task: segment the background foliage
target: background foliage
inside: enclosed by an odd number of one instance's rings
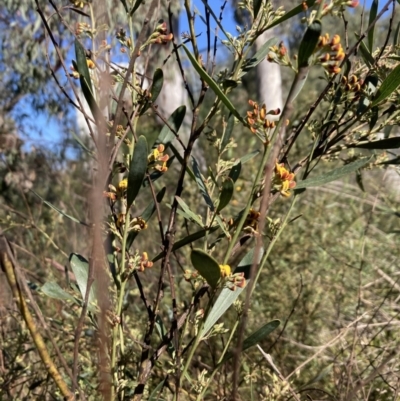
[[[271,359],[266,358],[256,346],[242,353],[236,399],[284,400],[288,399],[359,400],[392,400],[398,397],[399,388],[397,356],[399,345],[398,199],[396,170],[389,164],[371,165],[327,185],[309,188],[295,199],[288,225],[274,245],[252,295],[244,337],[278,318],[281,326],[257,342]],[[54,360],[58,361],[52,338],[70,370],[78,360],[80,397],[93,400],[105,394],[102,381],[109,372],[102,371],[99,347],[99,323],[93,311],[88,314],[79,341],[79,357],[74,354],[77,323],[82,313],[82,300],[68,261],[72,252],[90,260],[95,239],[89,224],[93,219],[92,200],[87,194],[96,186],[96,168],[93,144],[88,136],[77,137],[76,114],[60,89],[65,85],[67,93],[73,97],[59,58],[45,33],[42,21],[30,2],[18,1],[1,4],[1,37],[0,77],[7,90],[0,93],[1,121],[0,227],[13,247],[24,278],[43,315],[46,329],[41,326],[37,309],[33,314]],[[46,371],[12,297],[4,273],[0,272],[1,316],[0,399],[62,399],[60,391]],[[136,395],[144,349],[156,349],[163,335],[145,336],[149,319],[143,296],[151,303],[156,298],[161,262],[155,262],[153,268],[135,272],[128,283],[122,301],[124,332],[124,351],[120,353],[117,365],[124,377],[115,384],[114,399],[132,399]],[[199,139],[203,178],[209,191],[213,184],[210,171],[226,168],[221,177],[229,173],[232,161],[258,150],[259,154],[244,164],[239,178],[234,185],[234,196],[222,215],[227,221],[243,210],[250,195],[261,156],[261,142],[244,125],[236,124],[233,131],[233,140],[221,163],[215,144],[223,132],[226,109],[222,108],[208,123]],[[225,237],[211,249],[220,232],[175,251],[171,260],[175,279],[174,294],[167,279],[162,287],[163,299],[158,312],[168,329],[175,315],[173,299],[177,300],[176,310],[182,313],[194,302],[181,338],[182,362],[190,351],[203,314],[210,302],[208,296],[193,301],[201,286],[197,281],[185,281],[187,268],[194,272],[191,262],[192,247],[201,248],[222,264],[228,244]],[[207,383],[229,338],[229,331],[241,315],[245,297],[241,295],[241,303],[228,310],[210,338],[201,343],[186,373],[191,381],[182,386],[181,399],[196,399],[207,385],[203,399],[229,399],[232,395],[236,356],[224,364]],[[374,73],[380,78],[379,85],[398,64],[397,21],[388,15],[377,23],[373,48],[360,50],[352,59],[352,68],[362,76]],[[49,26],[68,65],[75,56],[73,33],[66,28],[89,19],[70,7],[89,13],[89,5],[43,3],[36,4],[49,20]],[[177,371],[183,370],[170,348],[156,363],[143,391],[144,399],[172,399],[175,395]],[[323,18],[323,33],[340,34],[344,48],[346,36],[351,47],[368,24],[372,11],[359,8],[344,11],[347,27],[339,17]],[[325,86],[328,78],[320,66],[311,69],[307,83],[295,102],[288,135],[295,129]],[[329,98],[325,97],[294,144],[289,157],[290,167],[310,152],[329,107]],[[356,148],[340,151],[319,160],[314,176],[319,176],[359,157],[375,153],[378,161],[396,160],[396,149],[373,150]],[[136,238],[130,255],[139,266],[144,251],[152,261],[165,246],[159,234],[159,222],[154,216]],[[107,25],[106,34],[118,64],[126,56],[115,34],[122,28],[127,30],[123,1],[106,5],[107,15],[97,14]],[[180,165],[175,160],[165,175],[153,183],[156,194],[166,186],[166,194],[158,212],[165,227],[173,205]],[[243,117],[250,108],[247,101],[254,98],[258,79],[256,70],[252,70],[230,96],[238,114]],[[306,26],[298,16],[279,26],[279,33],[291,57],[296,54]],[[39,130],[44,132],[41,142],[53,141],[53,133],[31,123],[29,112],[56,119],[60,140],[57,147],[35,145],[30,148],[23,142],[38,137]],[[193,213],[205,220],[210,214],[195,182],[185,178],[182,197]],[[384,124],[366,141],[397,137],[398,87],[388,100],[390,124]],[[138,137],[143,134],[151,146],[164,124],[151,108],[134,129]],[[272,223],[281,223],[292,201],[279,197],[267,213]],[[199,229],[180,208],[177,217],[177,241]],[[179,50],[188,82],[197,97],[201,91],[200,81],[183,50]],[[112,183],[117,189],[129,164],[124,156],[130,151],[127,143],[121,149]],[[152,198],[148,187],[139,192],[132,218],[141,216]],[[73,299],[59,300],[46,296],[46,283],[56,283]],[[199,111],[199,121],[203,121],[215,101],[215,94],[209,89]],[[153,44],[148,79],[166,58]],[[253,236],[228,262],[234,268],[255,244]],[[233,62],[227,57],[218,59],[212,76],[216,81]],[[288,94],[294,73],[290,69],[282,69],[284,93]],[[108,222],[116,225],[124,206],[119,204]],[[117,299],[120,289],[110,284],[109,299]],[[118,246],[114,240],[113,262],[122,261]],[[86,224],[79,224],[57,212],[50,204]],[[118,327],[118,315],[110,314],[108,318],[112,328]],[[64,365],[57,362],[65,380],[72,385]],[[47,55],[60,85],[52,78],[47,61]],[[131,31],[140,32],[141,21],[138,17]],[[355,130],[352,140],[359,141],[362,128]],[[149,3],[138,7],[141,16],[147,12]],[[238,12],[236,16],[239,26],[247,17]],[[161,4],[162,16],[167,19],[166,4]],[[63,21],[55,15],[55,7],[62,11]],[[218,53],[228,54],[218,40]],[[371,57],[376,57],[376,64],[367,65]],[[206,19],[208,12],[204,9],[198,12]],[[213,10],[218,16],[222,3]],[[216,185],[213,201],[219,195]],[[90,41],[85,35],[84,42],[89,47]],[[366,124],[374,117],[367,115]]]

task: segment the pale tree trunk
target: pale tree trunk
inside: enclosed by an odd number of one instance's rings
[[[278,64],[272,63],[264,59],[257,67],[257,94],[258,102],[261,104],[265,103],[268,110],[279,108],[282,112],[283,103],[282,96],[282,83],[280,67]],[[271,29],[263,33],[255,42],[256,51],[270,39],[275,35],[275,30]]]

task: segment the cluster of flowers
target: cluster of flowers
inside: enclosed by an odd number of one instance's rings
[[[260,108],[258,103],[252,100],[249,100],[249,104],[253,107],[253,110],[247,112],[247,122],[251,132],[256,133],[260,130],[265,134],[267,130],[272,129],[270,128],[275,128],[275,122],[268,120],[267,115],[280,115],[280,108],[273,110],[267,111],[265,103]]]
[[[359,0],[333,0],[328,3],[330,4],[325,4],[322,12],[322,16],[324,16],[328,14],[333,12],[334,15],[338,10],[339,10],[346,6],[352,8],[356,8],[359,4]],[[320,3],[321,0],[317,0],[317,3]]]
[[[357,76],[356,75],[352,75],[348,78],[345,76],[342,77],[341,82],[343,86],[344,84],[346,91],[358,92],[360,91],[363,85],[363,80],[358,80]]]
[[[159,144],[151,153],[148,157],[148,167],[160,172],[164,173],[168,170],[167,163],[169,159],[169,155],[163,153],[166,147],[162,144]],[[103,193],[104,197],[108,198],[113,201],[123,198],[125,196],[128,185],[128,180],[129,179],[125,178],[118,183],[117,188],[111,184],[109,186],[109,191],[104,191]]]
[[[269,52],[267,56],[267,60],[270,62],[275,62],[279,64],[280,65],[287,66],[291,67],[292,65],[287,49],[282,41],[281,41],[278,46],[273,46],[269,48]]]
[[[243,272],[237,273],[232,274],[231,267],[228,265],[219,265],[220,269],[221,277],[224,281],[226,285],[226,287],[233,291],[237,288],[244,288],[246,284],[246,280]],[[197,280],[200,276],[198,272],[187,269],[184,273],[184,277],[186,281]]]
[[[324,34],[326,35],[320,37],[316,50],[316,54],[319,55],[318,60],[325,69],[331,74],[338,74],[341,70],[339,64],[345,57],[345,53],[340,42],[341,40],[340,36],[336,34],[331,39],[328,33]]]
[[[287,197],[291,194],[290,190],[296,188],[296,183],[294,180],[294,173],[290,173],[284,166],[284,163],[278,164],[280,163],[276,162],[275,167],[274,175],[272,184],[274,189],[280,192],[283,196]]]
[[[151,268],[153,266],[153,262],[149,260],[147,252],[143,252],[143,253],[140,258],[140,264],[138,268],[138,271],[142,272],[143,271],[147,268]]]
[[[167,171],[168,170],[167,163],[168,159],[169,161],[169,156],[168,154],[164,154],[165,148],[164,144],[159,144],[156,148],[152,150],[152,152],[148,157],[148,159],[149,167],[163,173]],[[161,164],[157,164],[157,162],[161,162]]]
[[[147,44],[153,43],[162,44],[166,44],[171,41],[173,40],[173,35],[171,32],[167,34],[167,25],[165,21],[160,20],[159,23],[154,32],[150,37],[151,38],[148,39],[152,41]]]

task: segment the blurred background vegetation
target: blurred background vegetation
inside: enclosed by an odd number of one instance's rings
[[[400,340],[399,199],[397,173],[394,168],[362,172],[362,181],[356,176],[321,187],[308,189],[296,204],[292,222],[273,250],[266,270],[256,288],[247,329],[249,334],[264,323],[274,319],[282,320],[280,328],[261,345],[284,376],[290,376],[290,381],[302,400],[392,400],[400,398],[400,374],[397,354]],[[79,134],[75,112],[66,100],[51,75],[47,62],[47,56],[57,74],[60,68],[51,46],[46,42],[41,21],[31,2],[4,0],[0,6],[0,80],[4,88],[0,93],[0,226],[12,244],[43,314],[69,364],[72,358],[73,327],[79,315],[79,308],[43,297],[39,289],[46,281],[57,281],[63,288],[68,286],[65,271],[70,253],[74,252],[87,256],[89,247],[87,229],[72,222],[44,204],[31,188],[44,199],[82,221],[88,220],[88,192],[91,186],[91,155],[73,138],[72,131],[90,149],[89,137]],[[32,347],[31,340],[19,319],[4,277],[0,271],[0,400],[60,399]],[[243,369],[246,374],[239,391],[244,400],[288,400],[291,395],[255,348],[245,354]],[[124,306],[130,311],[128,346],[132,351],[126,364],[136,364],[144,321],[137,320],[135,316],[145,316],[137,289],[133,285]],[[88,325],[83,338],[85,345],[79,359],[83,369],[80,377],[88,397],[97,386],[94,332]],[[316,69],[295,104],[294,119],[300,119],[323,88],[323,72]],[[256,99],[259,79],[269,79],[252,70],[237,90],[233,100],[242,116],[248,110],[248,99]],[[244,167],[236,188],[234,201],[225,214],[230,218],[243,208],[256,165],[253,158]],[[259,147],[258,141],[241,127],[234,130],[235,148],[229,151],[228,157],[240,157]],[[295,53],[303,31],[300,19],[288,22],[278,33],[291,53]],[[153,257],[160,251],[160,244],[154,238],[158,223],[154,220],[140,236],[139,246]],[[213,130],[221,130],[221,121],[218,115],[212,122],[209,135],[200,139],[200,151],[208,166],[214,159]],[[349,41],[353,43],[367,17],[360,7],[347,13]],[[67,59],[74,39],[55,18],[49,22]],[[223,400],[231,366],[226,364],[214,384],[213,393],[206,396],[206,400]],[[222,350],[205,347],[193,368],[192,376],[215,363],[214,356]],[[172,168],[156,185],[156,189],[167,186],[166,199],[172,196],[177,171]],[[118,13],[123,10],[119,2],[109,2],[109,28],[112,34],[118,27]],[[159,121],[149,117],[137,133],[155,137],[160,129]],[[176,252],[174,263],[183,269],[190,268],[188,248]],[[337,19],[324,19],[324,32],[344,34],[344,23],[339,28]],[[142,276],[146,291],[151,298],[157,265]],[[280,200],[273,205],[270,217],[278,220],[288,208],[289,201]],[[305,133],[296,144],[294,160],[304,154],[311,141]],[[379,23],[375,46],[381,46],[389,25],[389,16]],[[181,273],[177,273],[179,300],[192,292]],[[198,193],[188,185],[185,189],[186,202],[195,205]],[[284,95],[292,78],[289,70],[281,69]],[[169,364],[166,356],[156,369],[161,380]],[[143,210],[149,200],[143,195],[138,200],[138,209]],[[73,24],[83,17],[71,11],[69,23]],[[226,328],[236,312],[230,311],[224,320]],[[331,170],[336,163],[324,161],[322,169]],[[351,392],[359,384],[363,390],[356,397]],[[245,24],[244,17],[236,14],[236,24]],[[41,1],[44,10],[51,11],[51,5],[46,1]],[[216,70],[225,68],[222,56]],[[388,354],[393,356],[380,368]],[[158,384],[156,375],[150,387]]]

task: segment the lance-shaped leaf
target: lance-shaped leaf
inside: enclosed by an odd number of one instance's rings
[[[192,165],[193,171],[197,185],[209,209],[213,212],[214,210],[214,205],[212,200],[209,194],[206,186],[203,180],[200,170],[199,166],[195,158],[192,155]]]
[[[372,4],[371,5],[369,16],[369,21],[368,26],[370,26],[375,19],[376,18],[379,4],[379,0],[373,0]],[[373,51],[374,35],[375,25],[369,30],[368,35],[368,47],[371,53]]]
[[[299,68],[309,66],[309,59],[313,53],[318,43],[321,34],[322,26],[321,22],[318,20],[314,20],[307,29],[302,40],[300,44],[298,56],[298,64]]]
[[[271,38],[263,45],[260,48],[251,58],[246,60],[241,74],[240,76],[242,76],[262,62],[267,56],[270,51],[270,47],[271,47],[278,44],[279,39],[274,37],[272,38]]]
[[[153,391],[149,397],[148,401],[164,401],[164,399],[160,398],[159,397],[165,384],[166,384],[168,379],[168,374],[165,379],[160,382]]]
[[[69,215],[65,212],[58,208],[54,205],[47,201],[43,198],[37,193],[33,190],[31,190],[35,195],[43,201],[43,203],[44,203],[57,212],[61,215],[66,217],[71,220],[75,222],[89,227],[89,224],[86,223],[77,219],[74,217]]]
[[[244,340],[242,347],[242,352],[256,345],[266,338],[277,328],[281,325],[279,320],[274,320],[269,322],[263,326]],[[226,354],[223,360],[224,363],[231,358],[236,354],[230,352]]]
[[[161,339],[163,342],[168,336],[168,331],[163,322],[162,318],[158,315],[156,315],[155,324],[156,328]],[[167,351],[171,358],[173,358],[175,353],[175,348],[170,340],[169,342],[168,340]]]
[[[259,154],[261,152],[258,150],[254,150],[256,151],[251,152],[240,158],[240,161],[243,165],[244,164]]]
[[[148,150],[146,138],[144,136],[140,136],[137,142],[136,142],[131,162],[130,162],[128,178],[127,199],[127,209],[129,209],[139,192],[146,174],[147,167],[148,161]]]
[[[62,289],[57,283],[53,282],[47,282],[41,287],[41,291],[47,296],[51,298],[62,300],[70,300],[74,302],[75,302],[75,300],[73,296]]]
[[[138,8],[143,2],[143,0],[136,0],[136,1],[131,10],[129,14],[130,16],[131,18],[135,12]]]
[[[371,157],[358,160],[331,171],[325,174],[298,182],[296,186],[296,190],[304,188],[320,186],[325,184],[339,179],[345,176],[358,170],[372,161],[373,157],[372,155]]]
[[[370,51],[365,44],[364,41],[361,41],[359,50],[360,48],[361,55],[367,66],[370,67],[375,63],[375,60]]]
[[[379,108],[376,106],[371,109],[371,118],[369,122],[369,129],[372,130],[376,124],[379,118]]]
[[[229,173],[229,178],[234,182],[236,182],[240,175],[242,162],[239,160],[238,159],[232,167]]]
[[[168,119],[166,124],[162,128],[158,137],[152,147],[154,150],[159,144],[163,144],[166,148],[170,142],[174,139],[180,128],[184,119],[186,112],[186,106],[181,106],[176,109]]]
[[[394,47],[398,45],[400,42],[400,22],[399,22],[396,29],[393,40],[393,45]]]
[[[178,196],[175,197],[179,205],[185,214],[187,219],[197,223],[198,225],[203,226],[203,223],[201,219],[196,213],[192,212],[188,205]]]
[[[219,265],[217,261],[201,249],[193,249],[191,253],[191,261],[194,267],[199,273],[207,282],[212,288],[216,287],[221,277],[221,273]]]
[[[306,1],[297,6],[288,12],[283,15],[282,17],[275,20],[269,25],[267,27],[265,30],[268,30],[275,26],[279,25],[283,22],[305,11],[304,4],[309,8],[310,8],[315,4],[316,0],[306,0]]]
[[[80,82],[83,94],[96,121],[102,117],[101,112],[95,100],[93,93],[93,89],[90,75],[89,70],[87,64],[86,54],[84,49],[77,39],[75,41],[76,65],[73,61],[74,67],[79,72],[80,78]]]
[[[159,68],[157,68],[154,73],[152,85],[150,90],[151,96],[151,97],[150,101],[146,104],[145,105],[141,111],[141,115],[142,115],[147,111],[150,106],[151,103],[155,103],[162,89],[164,80],[163,71]]]
[[[400,137],[391,137],[393,138],[389,138],[375,141],[365,142],[361,142],[357,144],[354,146],[355,148],[374,149],[379,149],[383,150],[388,149],[396,149],[400,148]]]
[[[217,209],[217,213],[218,213],[224,208],[228,205],[232,198],[234,190],[234,184],[232,179],[228,177],[224,181],[222,185],[222,187],[219,198],[219,201]]]
[[[152,200],[142,213],[140,217],[147,223],[150,219],[154,213],[156,209],[156,206],[154,200]],[[127,250],[129,250],[132,244],[136,237],[140,232],[141,231],[130,231],[128,235],[127,242]],[[156,201],[157,203],[161,203],[166,191],[166,187],[163,187],[156,196]]]
[[[246,286],[243,288],[237,288],[233,291],[227,288],[223,289],[218,297],[207,318],[203,328],[201,336],[204,337],[214,325],[229,308],[236,300],[242,292],[247,285],[251,267],[254,259],[255,247],[248,252],[240,262],[234,272],[235,273],[243,272],[246,279]],[[256,262],[259,263],[261,259],[263,252],[262,248]]]
[[[209,86],[214,92],[219,99],[238,120],[244,123],[245,122],[239,113],[234,106],[227,97],[222,91],[216,82],[214,81],[197,61],[186,46],[183,43],[182,46],[186,53],[191,63],[200,76]]]
[[[386,99],[399,87],[400,83],[400,65],[397,65],[386,78],[383,82],[378,91],[371,105],[374,106]]]
[[[400,165],[400,156],[380,163],[378,164],[382,165]]]
[[[85,258],[78,254],[72,253],[69,258],[70,265],[72,270],[75,275],[76,280],[80,291],[82,296],[82,300],[85,299],[88,281],[89,263]],[[88,303],[88,307],[90,308],[96,300],[95,291],[95,281],[90,289]]]
[[[228,117],[227,125],[222,137],[221,142],[221,152],[226,147],[229,142],[230,139],[233,131],[235,119],[234,116],[230,113]]]
[[[263,0],[253,0],[253,11],[254,19],[258,18],[257,17],[263,2]]]
[[[176,251],[184,246],[189,244],[204,237],[207,233],[212,233],[218,230],[220,226],[214,226],[214,227],[207,229],[202,229],[181,239],[174,243],[173,247],[172,248],[172,252]],[[162,252],[152,259],[153,263],[161,259],[163,255],[163,252]]]

